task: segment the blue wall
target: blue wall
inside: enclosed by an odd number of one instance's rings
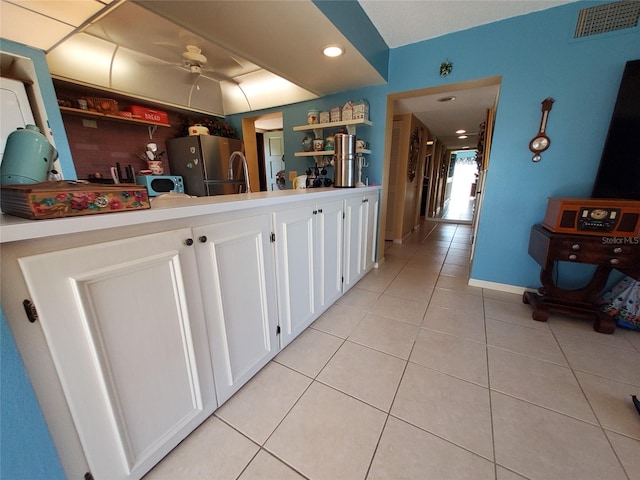
[[[55,449],[12,335],[8,327],[4,313],[0,310],[0,473],[2,479],[56,480],[65,478]],[[32,59],[52,130],[60,156],[63,173],[66,178],[77,179],[50,74],[42,51],[33,49],[17,43],[1,40],[0,50]]]
[[[598,3],[580,1],[390,50],[389,85],[358,90],[278,109],[283,112],[287,169],[312,162],[293,157],[293,151],[300,150],[301,132],[291,132],[292,125],[305,123],[307,108],[325,109],[349,99],[366,98],[370,103],[373,126],[359,129],[357,133],[371,143],[370,167],[366,173],[372,181],[380,182],[382,173],[386,100],[388,94],[450,84],[500,75],[502,80],[489,168],[472,272],[473,279],[522,287],[539,287],[539,267],[527,253],[530,226],[543,220],[548,196],[589,197],[601,155],[625,62],[640,57],[640,27],[576,40],[572,38],[579,9]],[[546,127],[552,144],[539,163],[532,163],[528,144],[539,128],[542,102],[547,96],[556,99]],[[561,285],[579,284],[586,274],[582,269],[564,269]],[[446,60],[453,62],[453,72],[445,78],[439,76],[439,65]]]
[[[502,80],[488,173],[472,272],[473,279],[525,287],[539,287],[539,267],[527,254],[530,226],[543,220],[548,196],[589,197],[600,158],[625,61],[640,58],[640,29],[636,28],[576,40],[572,38],[579,9],[596,2],[577,2],[555,8],[495,23],[396,49],[391,51],[390,82],[392,91],[410,90],[422,87],[500,75]],[[552,144],[539,163],[532,163],[528,144],[539,128],[542,101],[549,96],[556,99],[546,127]],[[453,63],[453,73],[444,81],[438,77],[438,65],[447,58]],[[565,269],[562,281],[566,286],[575,283],[571,276],[583,276],[582,272]]]
[[[4,314],[0,309],[0,389],[1,393],[0,412],[0,479],[50,480],[65,479],[64,474],[48,430],[46,426],[33,390],[18,352],[12,335],[8,327]]]

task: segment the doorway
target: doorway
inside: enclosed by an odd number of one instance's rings
[[[479,169],[476,151],[465,150],[453,152],[456,160],[452,160],[453,173],[452,177],[450,195],[444,208],[444,212],[442,216],[443,221],[466,224],[471,224],[473,219],[476,200],[477,181],[479,176]]]
[[[387,95],[384,153],[380,210],[380,222],[378,258],[384,259],[384,238],[388,222],[394,222],[396,215],[402,215],[403,211],[388,212],[388,195],[390,188],[390,174],[392,153],[393,121],[397,115],[409,113],[417,117],[426,127],[428,131],[427,140],[435,143],[426,150],[425,165],[432,165],[434,169],[425,168],[424,183],[432,193],[425,203],[427,212],[435,199],[444,198],[448,169],[438,170],[442,159],[448,159],[450,153],[458,150],[478,148],[478,159],[479,169],[475,192],[475,204],[471,220],[462,220],[471,223],[475,232],[482,203],[481,198],[482,184],[488,165],[491,135],[501,81],[500,75],[476,80],[391,94]],[[465,140],[459,139],[455,131],[460,128],[465,128],[468,134]],[[459,127],[462,119],[471,121],[466,127]],[[439,211],[434,217],[441,222],[443,213]],[[419,188],[419,195],[423,195],[424,188]],[[457,143],[464,140],[465,144]]]
[[[274,135],[280,139],[274,142],[274,152],[277,149],[276,144],[284,145],[283,117],[282,112],[275,112],[269,114],[252,117],[246,117],[242,119],[242,136],[244,144],[245,155],[248,165],[250,181],[253,191],[258,191],[257,186],[260,186],[259,190],[262,191],[270,190],[273,185],[270,186],[268,180],[270,170],[277,167],[274,165],[268,165],[268,161],[273,157],[266,152],[271,153],[270,146],[270,142],[264,136],[270,132],[278,132]],[[283,154],[276,157],[283,161]]]
[[[264,164],[266,187],[267,192],[281,189],[281,184],[280,180],[284,179],[283,172],[285,167],[284,160],[284,142],[282,130],[264,132],[263,138]]]

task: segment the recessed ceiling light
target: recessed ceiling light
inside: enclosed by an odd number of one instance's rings
[[[466,133],[466,130],[464,129],[458,129],[460,130],[456,130],[455,133],[460,135]]]
[[[456,138],[461,139],[465,139],[469,137],[466,135],[460,135]]]
[[[454,96],[449,96],[445,97],[442,97],[437,99],[438,102],[447,102],[455,100],[457,98]]]
[[[342,55],[345,53],[345,49],[341,45],[335,44],[331,44],[333,45],[328,45],[324,46],[322,50],[324,55],[330,57],[337,57]]]

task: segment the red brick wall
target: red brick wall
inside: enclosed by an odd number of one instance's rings
[[[146,150],[146,144],[150,142],[156,143],[160,152],[166,150],[165,143],[167,139],[173,138],[181,135],[182,127],[182,118],[178,113],[169,112],[169,122],[171,127],[158,126],[153,135],[153,139],[149,138],[149,126],[114,120],[107,120],[94,117],[85,117],[63,112],[63,120],[78,179],[86,179],[91,174],[98,172],[102,174],[104,178],[110,178],[110,167],[120,163],[123,174],[126,165],[131,164],[135,171],[148,168],[145,162],[137,156]],[[166,153],[163,157],[164,174],[170,174]],[[89,120],[95,122],[97,128],[88,127],[83,125],[83,120]]]
[[[195,113],[172,111],[165,107],[75,84],[56,79],[54,83],[59,103],[78,108],[77,98],[95,97],[112,99],[118,101],[118,110],[126,110],[131,104],[168,112],[170,127],[158,126],[151,140],[149,136],[149,126],[124,120],[110,119],[62,111],[63,121],[78,179],[85,179],[98,172],[105,178],[110,178],[110,167],[120,164],[122,174],[124,175],[126,166],[130,164],[136,172],[147,167],[146,162],[139,158],[139,154],[144,153],[149,142],[158,144],[158,152],[166,151],[166,140],[187,134],[184,126],[185,122],[196,123],[212,120],[214,118]],[[171,174],[166,153],[162,158],[165,174]],[[96,127],[82,124],[88,120]]]

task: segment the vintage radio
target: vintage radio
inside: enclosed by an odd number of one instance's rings
[[[635,237],[640,235],[640,201],[632,200],[598,199],[573,199],[550,197],[543,223],[544,227],[553,232],[562,233],[607,236]]]

